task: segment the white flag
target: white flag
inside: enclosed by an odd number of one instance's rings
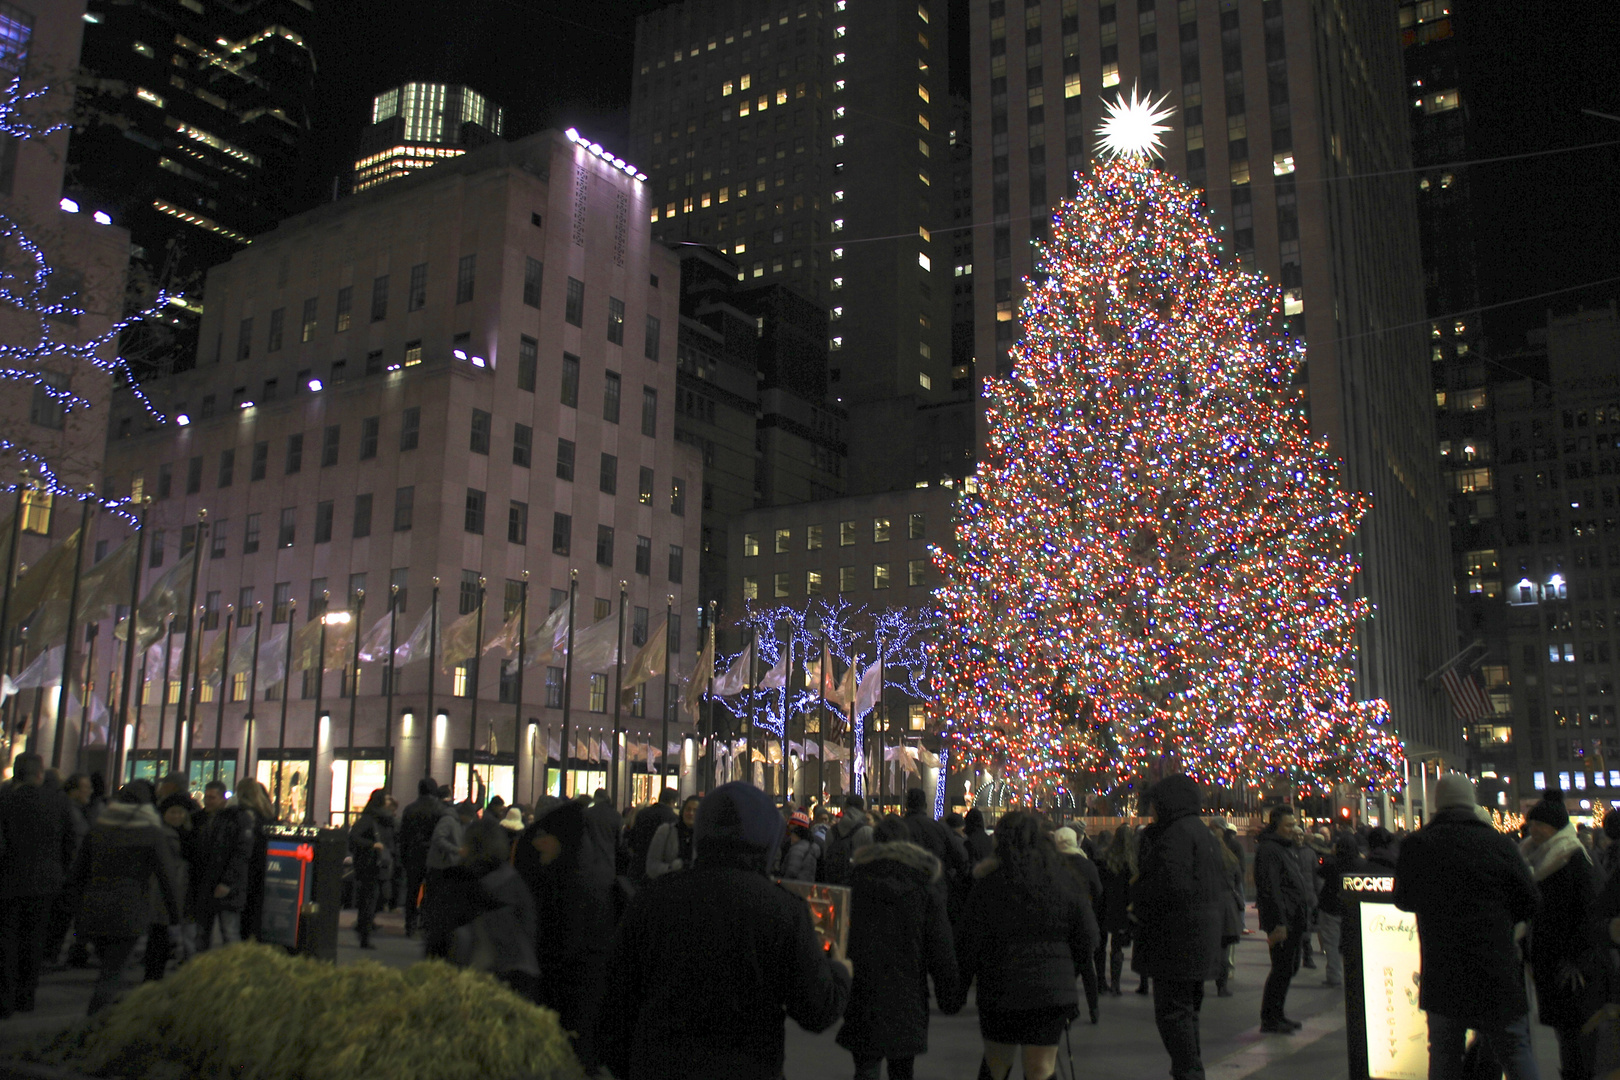
[[[789,649],[783,648],[775,664],[759,681],[759,689],[785,688],[788,682],[789,664]]]
[[[753,655],[753,643],[751,643],[737,656],[724,674],[716,678],[713,691],[715,696],[728,696],[740,693],[750,686],[750,671]]]

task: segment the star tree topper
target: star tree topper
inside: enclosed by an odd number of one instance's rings
[[[1156,102],[1150,96],[1140,98],[1134,85],[1128,98],[1122,95],[1105,103],[1105,119],[1096,132],[1100,136],[1099,149],[1102,154],[1115,159],[1160,157],[1161,145],[1159,135],[1172,129],[1162,122],[1172,115],[1173,109],[1163,107],[1167,94]]]

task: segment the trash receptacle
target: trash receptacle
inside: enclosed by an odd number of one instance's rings
[[[306,826],[271,826],[266,829],[267,839],[263,916],[261,926],[261,941],[286,947],[289,951],[335,962],[341,897],[343,863],[347,846],[347,830]]]

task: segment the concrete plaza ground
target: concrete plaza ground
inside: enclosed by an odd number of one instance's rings
[[[1287,1012],[1306,1025],[1296,1036],[1269,1036],[1258,1033],[1259,998],[1268,963],[1263,939],[1255,932],[1238,945],[1234,997],[1220,1000],[1209,985],[1202,1013],[1204,1060],[1209,1080],[1349,1080],[1342,991],[1323,987],[1323,968],[1303,970],[1291,989]],[[1164,1080],[1169,1064],[1153,1024],[1151,998],[1134,994],[1135,979],[1127,971],[1125,995],[1102,1000],[1100,1025],[1092,1026],[1083,1017],[1070,1029],[1075,1077],[1114,1080]],[[81,969],[49,972],[41,985],[37,1011],[0,1022],[0,1054],[64,1028],[82,1016],[96,972]],[[930,1028],[930,1052],[916,1061],[917,1080],[975,1080],[981,1048],[973,1001],[957,1017],[934,1016]],[[840,1080],[853,1074],[851,1059],[834,1041],[837,1028],[814,1036],[788,1024],[786,1080]],[[345,965],[367,957],[392,966],[405,967],[421,958],[420,943],[404,939],[401,915],[380,913],[376,951],[360,951],[352,930],[353,912],[344,912],[338,962]],[[1557,1077],[1557,1046],[1550,1029],[1536,1025],[1532,1031],[1543,1078]],[[1067,1053],[1060,1048],[1060,1077],[1070,1077]],[[139,979],[139,964],[132,964],[127,978]]]

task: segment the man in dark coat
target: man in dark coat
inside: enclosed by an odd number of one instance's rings
[[[1142,832],[1138,861],[1139,874],[1131,890],[1132,910],[1140,925],[1136,947],[1142,958],[1136,964],[1142,976],[1152,980],[1156,1024],[1171,1061],[1173,1080],[1201,1080],[1205,1075],[1201,1059],[1199,1020],[1205,981],[1219,977],[1222,965],[1222,907],[1227,888],[1219,843],[1199,818],[1200,797],[1197,785],[1183,774],[1163,778],[1148,794],[1156,820]]]
[[[784,1020],[790,1018],[813,1034],[826,1030],[843,1015],[850,991],[850,967],[840,958],[829,957],[817,936],[807,904],[765,876],[776,860],[784,825],[770,797],[748,784],[729,782],[704,797],[696,822],[696,857],[693,869],[656,878],[640,889],[628,907],[615,937],[605,996],[613,1007],[602,1010],[596,1036],[602,1060],[621,1080],[778,1080],[784,1069]]]
[[[585,840],[596,850],[592,862],[608,872],[610,882],[623,870],[627,870],[628,853],[625,846],[623,818],[612,802],[606,789],[600,787],[594,791],[591,803],[585,812]]]
[[[1258,837],[1254,867],[1259,924],[1270,950],[1270,970],[1262,992],[1260,1031],[1273,1034],[1292,1034],[1304,1025],[1285,1016],[1285,1003],[1291,979],[1300,969],[1302,944],[1308,932],[1311,911],[1309,889],[1303,877],[1296,851],[1300,831],[1297,819],[1291,807],[1281,806],[1272,809],[1267,826]]]
[[[1559,1045],[1561,1077],[1587,1080],[1594,1075],[1595,1038],[1582,1033],[1583,1024],[1604,1004],[1607,961],[1600,939],[1592,934],[1600,885],[1599,874],[1571,822],[1560,791],[1553,789],[1525,815],[1529,834],[1519,848],[1528,862],[1539,893],[1540,907],[1530,926],[1528,950],[1540,1022],[1553,1028]]]
[[[419,921],[418,901],[427,870],[427,857],[434,830],[439,820],[449,811],[438,797],[438,784],[432,777],[425,777],[418,782],[418,797],[402,811],[397,840],[405,875],[405,931],[407,938],[415,935]]]
[[[658,802],[639,811],[627,834],[630,872],[637,882],[645,881],[647,876],[646,867],[648,853],[654,837],[661,826],[675,822],[678,817],[675,807],[680,801],[680,792],[675,788],[666,786],[661,793]]]
[[[43,761],[38,753],[24,752],[14,760],[13,781],[0,792],[0,1020],[15,1011],[33,1011],[52,906],[62,888],[79,843],[72,806],[59,785],[46,785]]]
[[[205,786],[203,810],[194,819],[196,860],[191,869],[191,894],[197,929],[197,951],[206,951],[212,944],[214,925],[218,923],[221,945],[241,940],[240,915],[246,899],[248,867],[255,841],[254,824],[250,813],[226,804],[224,783],[215,779]]]
[[[1476,814],[1477,801],[1472,783],[1462,774],[1443,775],[1436,787],[1436,811],[1428,825],[1401,841],[1392,896],[1397,908],[1415,913],[1421,954],[1420,1008],[1427,1013],[1431,1077],[1461,1077],[1468,1029],[1479,1031],[1512,1080],[1539,1077],[1529,1033],[1528,1004],[1519,952],[1514,940],[1514,924],[1532,919],[1537,909],[1537,891],[1529,869],[1512,841]]]
[[[943,868],[943,881],[959,880],[967,875],[968,863],[965,841],[942,822],[935,819],[929,809],[926,792],[921,788],[910,788],[905,795],[905,821],[913,841],[939,859]]]

